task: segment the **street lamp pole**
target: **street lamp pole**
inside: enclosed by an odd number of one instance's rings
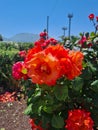
[[[63,27],[62,29],[64,32],[63,36],[65,37],[65,32],[67,29],[67,27]]]
[[[47,16],[47,30],[46,28],[47,32],[47,40],[48,38],[49,33],[48,35],[49,32],[49,16]]]
[[[70,38],[71,26],[71,19],[73,16],[73,14],[68,14],[69,22],[69,27],[68,36],[70,40]]]

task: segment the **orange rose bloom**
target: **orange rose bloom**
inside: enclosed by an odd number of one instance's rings
[[[81,70],[82,68],[82,62],[84,57],[82,52],[78,51],[70,51],[69,56],[70,56],[73,63]]]
[[[91,117],[90,116],[90,112],[88,112],[84,110],[78,109],[73,110],[69,111],[68,118],[65,122],[66,122],[66,124],[65,128],[67,128],[67,130],[95,130],[93,129],[94,123]]]
[[[44,52],[44,51],[42,52],[36,53],[31,60],[26,62],[26,66],[28,69],[28,75],[32,80],[32,82],[40,84],[55,85],[56,81],[60,76],[59,77],[60,71],[60,67],[59,60],[56,59],[58,58],[53,57],[51,54],[47,54],[47,56]]]
[[[69,51],[69,56],[72,63],[72,67],[71,65],[72,68],[71,68],[69,73],[66,74],[69,80],[70,79],[76,78],[75,77],[80,75],[81,73],[81,71],[83,67],[82,66],[82,62],[84,57],[82,52],[78,51]]]
[[[50,53],[58,59],[60,64],[61,69],[60,74],[60,76],[64,75],[65,73],[69,73],[69,72],[72,67],[71,68],[72,64],[69,58],[68,54],[69,50],[64,48],[64,47],[59,44],[58,44],[54,46],[49,46],[49,47],[45,49],[45,53],[48,54]]]
[[[79,51],[71,51],[67,49],[66,49],[62,46],[58,44],[58,45],[53,46],[49,46],[49,47],[45,49],[45,53],[48,54],[50,53],[54,56],[59,60],[61,69],[60,74],[60,76],[65,75],[68,79],[72,80],[71,79],[75,78],[75,77],[80,75],[81,74],[82,66],[83,57],[83,53],[82,53]]]
[[[83,54],[79,51],[71,51],[58,44],[59,45],[51,46],[50,46],[43,50],[38,46],[33,48],[29,50],[25,60],[26,67],[28,68],[28,76],[31,78],[34,83],[43,84],[51,85],[55,85],[57,79],[61,78],[60,77],[64,76],[71,80],[72,79],[81,74],[82,66]]]

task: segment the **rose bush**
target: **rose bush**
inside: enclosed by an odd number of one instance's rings
[[[95,35],[98,30],[98,16],[96,16],[96,22],[94,21],[95,15],[93,14],[91,14],[87,17],[91,20],[89,21],[92,21],[95,29]]]
[[[73,49],[66,48],[62,45],[52,38],[54,40],[49,39],[45,39],[46,33],[41,33],[39,41],[35,42],[34,47],[28,50],[26,55],[23,61],[19,61],[14,64],[12,68],[12,76],[18,80],[24,80],[24,87],[26,84],[27,96],[28,96],[27,101],[27,107],[25,113],[30,116],[30,123],[33,130],[66,130],[64,129],[71,130],[94,130],[98,124],[98,67],[98,41],[94,41],[97,39],[98,35],[93,33],[87,36],[83,36],[78,40],[77,44],[74,44]],[[78,50],[74,50],[74,46],[78,48]],[[55,43],[54,45],[54,41],[56,41]]]

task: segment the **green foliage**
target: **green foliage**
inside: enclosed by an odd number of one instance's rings
[[[57,99],[61,101],[65,101],[68,96],[68,87],[65,85],[59,85],[55,87],[54,88],[54,94]]]
[[[92,89],[96,92],[98,92],[98,80],[96,80],[91,83]]]
[[[20,50],[20,45],[21,47],[21,48],[26,50],[31,47],[31,44],[33,47],[33,44],[29,43],[20,43],[4,42],[0,42],[0,87],[1,85],[4,89],[11,90],[16,90],[20,89],[19,87],[20,85],[20,81],[15,81],[17,80],[13,79],[12,74],[12,65],[16,62],[22,60],[22,59],[18,54],[18,53]]]
[[[58,129],[64,127],[64,122],[63,118],[59,115],[53,115],[52,120],[52,125],[53,127]]]
[[[0,35],[0,41],[3,41],[3,38],[1,34]]]

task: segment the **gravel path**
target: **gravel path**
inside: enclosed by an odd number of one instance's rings
[[[13,103],[9,102],[5,103],[0,102],[0,130],[31,130],[31,128],[29,124],[29,117],[25,115],[24,115],[23,111],[25,110],[26,106],[26,105],[25,101],[20,101],[22,102],[16,101],[12,102]]]

